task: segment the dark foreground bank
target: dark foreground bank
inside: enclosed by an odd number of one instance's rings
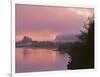
[[[79,41],[69,44],[69,48],[67,44],[62,45],[58,48],[61,50],[63,50],[68,53],[69,53],[72,58],[72,60],[70,64],[68,65],[68,69],[93,69],[94,67],[94,18],[90,18],[89,20],[90,20],[89,24],[88,24],[84,26],[85,30],[86,31],[81,31],[81,34],[77,36],[79,39]],[[66,51],[66,47],[68,50],[69,51]]]

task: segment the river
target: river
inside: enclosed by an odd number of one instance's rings
[[[15,72],[17,73],[32,72],[47,71],[64,70],[67,70],[68,61],[69,63],[71,59],[70,58],[69,54],[65,53],[66,54],[60,54],[59,51],[53,51],[55,50],[48,48],[50,49],[42,48],[16,48],[16,56],[15,60],[16,58],[15,62],[16,61],[15,65],[16,63],[15,68],[16,66],[15,70],[16,68]]]

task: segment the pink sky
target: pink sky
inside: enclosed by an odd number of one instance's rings
[[[94,9],[84,8],[73,8],[57,7],[39,6],[20,4],[16,4],[16,20],[15,18],[16,22],[16,40],[20,40],[22,39],[24,35],[31,37],[33,40],[40,41],[51,41],[55,39],[57,35],[62,34],[70,35],[73,34],[78,34],[82,28],[83,25],[86,20],[87,20],[88,16],[91,16],[93,13]]]

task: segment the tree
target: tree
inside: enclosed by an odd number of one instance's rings
[[[85,30],[80,32],[82,33],[79,35],[78,34],[79,42],[77,42],[73,43],[70,49],[70,52],[73,52],[71,54],[72,58],[72,62],[70,63],[68,67],[70,68],[68,69],[83,69],[90,68],[94,68],[94,17],[90,18],[89,19],[89,23],[84,25]]]

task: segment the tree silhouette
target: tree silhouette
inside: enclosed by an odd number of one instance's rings
[[[71,69],[83,69],[90,68],[94,68],[94,17],[88,19],[89,21],[89,23],[88,24],[84,24],[84,28],[85,30],[80,32],[82,33],[79,35],[78,34],[79,42],[77,42],[73,43],[70,49],[69,49],[71,53],[70,54],[72,57],[72,61],[69,65],[68,68]]]

